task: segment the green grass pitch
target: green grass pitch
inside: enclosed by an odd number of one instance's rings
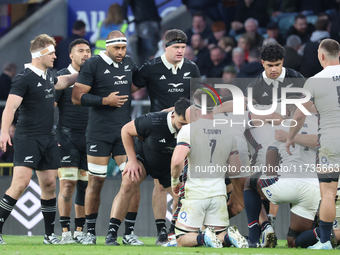
[[[181,255],[186,254],[215,254],[226,254],[230,255],[243,254],[254,254],[258,255],[265,254],[314,254],[339,254],[340,250],[325,251],[301,249],[291,249],[287,248],[285,240],[279,240],[278,245],[275,249],[265,249],[261,248],[255,249],[245,249],[229,248],[217,249],[202,247],[187,248],[169,247],[165,247],[155,246],[155,238],[149,237],[139,238],[147,245],[141,246],[132,246],[122,245],[113,247],[104,245],[104,237],[98,237],[97,241],[97,245],[87,246],[79,244],[61,245],[49,245],[43,244],[43,236],[37,236],[29,237],[27,236],[3,236],[6,243],[6,245],[0,245],[0,255],[10,254],[17,255],[23,254],[36,255],[52,254],[69,255],[77,254],[81,255],[108,254],[115,254],[119,255],[124,254],[157,255],[164,254],[166,255],[177,254]],[[118,242],[121,243],[122,238],[118,238]]]

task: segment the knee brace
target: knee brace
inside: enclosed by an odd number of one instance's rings
[[[63,167],[58,169],[58,174],[59,180],[64,180],[77,181],[78,179],[78,168],[74,167]]]

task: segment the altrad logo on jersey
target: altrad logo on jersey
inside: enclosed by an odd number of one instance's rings
[[[115,81],[114,84],[115,85],[123,85],[128,83],[128,81],[126,80],[121,80],[125,77],[127,76],[125,75],[121,75],[123,76],[113,76],[113,78],[117,78],[118,80],[119,81]]]
[[[167,84],[170,86],[174,86],[172,87],[174,88],[168,89],[168,92],[184,92],[184,88],[178,88],[178,87],[183,85],[183,83],[176,83],[178,84],[172,83]]]

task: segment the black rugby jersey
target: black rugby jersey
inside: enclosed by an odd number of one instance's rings
[[[88,114],[88,107],[84,107],[73,104],[71,98],[74,84],[68,88],[61,90],[56,91],[55,100],[57,102],[59,110],[59,118],[58,127],[64,126],[80,132],[85,132],[87,126]],[[56,76],[71,74],[78,72],[73,68],[71,64],[68,67],[61,70],[56,73]]]
[[[99,55],[96,55],[85,61],[80,70],[77,80],[77,82],[91,87],[89,93],[103,97],[107,97],[110,93],[119,91],[119,95],[128,95],[129,97],[122,107],[100,106],[94,107],[90,107],[86,136],[105,141],[113,139],[114,135],[118,130],[119,134],[121,127],[131,120],[131,92],[132,76],[137,70],[137,66],[131,58],[127,54],[121,63],[114,63],[103,51]]]
[[[166,57],[163,55],[151,60],[144,64],[138,71],[134,77],[133,82],[135,86],[142,87],[146,86],[148,91],[151,103],[151,112],[159,111],[174,106],[175,102],[181,97],[190,98],[190,78],[200,78],[200,73],[197,65],[193,62],[185,58],[183,59],[183,63],[177,70],[177,74],[174,74],[169,66],[169,62],[162,60]]]
[[[262,73],[247,86],[253,88],[253,98],[258,104],[263,105],[268,105],[272,104],[272,100],[273,92],[272,94],[273,84],[268,85],[265,80],[263,73]],[[302,74],[294,70],[289,68],[285,68],[285,74],[283,82],[279,82],[277,97],[279,102],[281,99],[281,88],[290,87],[298,87],[302,88],[306,80]],[[288,92],[287,97],[294,94]],[[247,91],[246,89],[245,96],[247,96]]]
[[[48,69],[46,72],[46,77],[43,77],[43,71],[29,64],[25,64],[25,69],[14,78],[11,87],[10,94],[16,95],[22,97],[23,99],[19,108],[19,116],[16,128],[15,135],[36,136],[49,135],[53,134],[54,114],[55,94],[55,90],[54,86],[58,81],[57,77],[54,77]]]
[[[137,139],[135,146],[136,153],[141,155],[145,160],[148,165],[154,169],[163,172],[170,171],[172,153],[176,145],[175,130],[171,123],[171,116],[172,112],[154,112],[143,115],[135,119],[135,125],[138,135],[143,137],[143,141]]]

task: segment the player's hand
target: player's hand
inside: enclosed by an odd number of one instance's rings
[[[140,164],[136,161],[133,161],[129,160],[126,164],[125,168],[122,174],[122,176],[125,176],[134,182],[135,181],[139,181],[142,174],[142,168]]]
[[[288,132],[287,132],[283,130],[275,130],[275,136],[274,136],[277,141],[282,142],[286,142],[288,136]]]
[[[5,152],[6,152],[7,144],[8,143],[11,147],[12,145],[11,138],[8,132],[2,132],[0,136],[0,149]]]
[[[175,186],[172,186],[172,190],[174,195],[176,196],[180,196],[179,195],[180,188],[182,184],[181,182],[179,183]]]
[[[126,101],[127,101],[129,96],[127,95],[118,96],[119,92],[113,92],[108,96],[103,98],[103,105],[108,105],[114,107],[119,107],[123,106]]]
[[[231,24],[231,28],[235,31],[243,28],[243,24],[242,23],[237,21],[233,21]]]
[[[290,152],[290,147],[291,145],[294,149],[295,148],[295,144],[294,140],[292,140],[288,138],[287,139],[285,145],[287,153],[290,155],[292,155],[291,150]]]

